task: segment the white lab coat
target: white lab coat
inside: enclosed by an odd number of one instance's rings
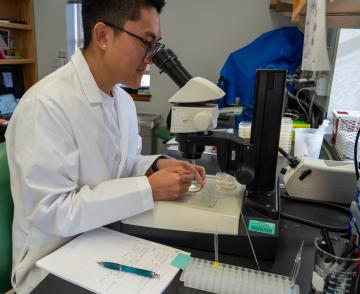
[[[118,86],[112,90],[116,100],[120,131],[120,142],[113,142],[103,105],[100,91],[80,50],[78,50],[69,63],[44,79],[30,89],[21,100],[14,113],[6,133],[6,140],[11,178],[11,189],[15,207],[13,226],[13,264],[12,283],[17,293],[28,293],[47,275],[34,266],[36,261],[62,245],[77,234],[132,216],[153,208],[152,191],[145,173],[157,156],[141,156],[141,139],[138,134],[138,126],[135,106],[130,96]]]

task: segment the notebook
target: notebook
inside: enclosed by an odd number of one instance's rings
[[[178,255],[189,254],[189,253],[170,247],[160,244],[135,237],[105,228],[99,228],[82,234],[52,253],[36,262],[36,266],[56,276],[96,293],[162,293],[170,283],[177,273],[179,268],[171,264],[175,260]],[[122,272],[105,268],[98,264],[97,261],[109,261],[141,268],[153,271],[160,275],[159,279],[144,277],[130,273]]]

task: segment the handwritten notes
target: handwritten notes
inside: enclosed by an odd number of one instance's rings
[[[105,228],[100,228],[81,235],[49,255],[43,258],[36,263],[37,266],[63,279],[78,285],[91,291],[99,293],[161,293],[176,275],[179,269],[171,265],[172,260],[180,253],[188,253],[166,246],[107,229]],[[99,261],[109,261],[141,268],[153,271],[160,274],[160,279],[153,279],[139,276],[134,274],[106,269],[96,263]]]

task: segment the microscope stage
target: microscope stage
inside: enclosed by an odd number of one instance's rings
[[[143,213],[126,219],[122,221],[125,224],[161,229],[206,233],[217,233],[222,234],[237,235],[239,230],[239,221],[243,195],[245,187],[236,182],[236,188],[232,196],[219,197],[214,205],[214,201],[216,190],[216,185],[215,176],[207,175],[204,188],[198,192],[194,193],[188,193],[178,200],[174,201],[157,201],[152,210]]]

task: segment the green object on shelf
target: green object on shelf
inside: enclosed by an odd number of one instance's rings
[[[170,140],[174,137],[170,132],[170,130],[166,127],[160,127],[155,130],[155,133],[156,137],[161,139],[166,142]]]

